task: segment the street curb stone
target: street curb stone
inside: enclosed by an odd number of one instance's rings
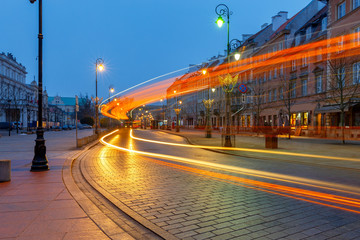
[[[97,141],[87,146],[82,150],[74,156],[65,160],[63,167],[62,174],[64,184],[68,191],[79,205],[84,211],[94,222],[109,238],[114,239],[129,240],[135,239],[132,237],[123,230],[109,218],[89,199],[85,195],[79,188],[76,184],[72,176],[72,168],[74,161],[91,148],[97,145],[98,143]]]

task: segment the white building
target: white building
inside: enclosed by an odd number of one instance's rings
[[[23,128],[36,127],[37,115],[38,108],[37,103],[38,92],[37,91],[37,84],[34,80],[31,84],[26,84],[26,68],[15,60],[17,59],[10,53],[1,53],[0,56],[0,129],[9,126],[9,122],[20,122]],[[44,111],[47,109],[47,95],[45,90],[43,95]],[[46,124],[46,117],[44,120]]]

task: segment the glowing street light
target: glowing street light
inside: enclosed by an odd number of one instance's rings
[[[218,18],[216,21],[216,23],[220,29],[223,25],[224,23],[224,21],[223,19],[220,14]]]
[[[99,101],[98,97],[97,88],[97,74],[98,70],[101,71],[105,70],[104,69],[104,62],[102,58],[98,58],[95,63],[96,77],[96,90],[95,107],[95,115],[96,113],[95,120],[95,134],[98,134],[99,124],[98,106],[98,101]]]

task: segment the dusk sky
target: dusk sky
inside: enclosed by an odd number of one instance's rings
[[[151,1],[147,0],[135,0],[131,1],[113,0],[100,1],[90,0],[43,0],[44,68],[44,86],[50,96],[60,95],[66,97],[71,97],[81,94],[95,95],[95,62],[97,58],[103,58],[105,65],[105,71],[98,75],[98,89],[100,97],[107,97],[109,86],[113,86],[117,92],[152,78],[186,67],[190,64],[198,64],[206,61],[213,56],[224,53],[226,46],[226,28],[219,29],[215,23],[216,18],[215,7],[222,2],[227,5],[233,13],[230,18],[230,39],[236,38],[240,40],[242,34],[255,33],[261,29],[261,25],[265,23],[271,23],[271,17],[281,11],[289,11],[288,18],[294,15],[308,4],[311,0],[269,0],[247,1],[184,0],[180,1],[162,0]],[[0,34],[0,52],[11,52],[27,70],[27,84],[37,77],[38,25],[38,1],[32,4],[27,0],[0,0],[1,13]]]

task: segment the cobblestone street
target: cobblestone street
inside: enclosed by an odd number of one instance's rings
[[[359,209],[351,208],[347,211],[338,208],[339,204],[325,206],[321,200],[312,199],[282,193],[254,185],[251,181],[260,181],[275,184],[278,180],[268,179],[237,172],[168,160],[147,157],[132,153],[126,153],[104,146],[97,145],[79,159],[81,170],[87,172],[87,178],[94,188],[101,192],[120,209],[128,207],[128,213],[156,233],[166,238],[192,239],[356,239],[360,237],[360,220]],[[128,138],[128,132],[124,130],[107,138],[108,142],[115,145],[139,150],[165,153],[197,158],[191,150],[185,150],[170,146],[160,148],[151,143],[142,143]],[[235,166],[250,161],[249,159],[221,154],[197,149],[198,155],[203,155],[208,160]],[[282,186],[295,187],[299,190],[304,189],[310,189],[324,193],[344,195],[355,199],[359,199],[359,192],[343,193],[327,189],[316,189],[310,186],[303,186],[289,182],[280,182]],[[350,180],[356,179],[358,171],[347,170],[337,176],[337,180],[333,179],[334,183],[341,182],[341,178],[348,174]],[[163,141],[184,143],[183,139],[177,136],[160,134]],[[324,176],[335,170],[331,168],[317,168],[311,171],[319,171],[319,176]],[[310,168],[301,166],[295,170],[295,165],[288,164],[284,171],[291,172]],[[278,162],[271,162],[274,171],[281,171],[282,164]],[[136,131],[137,134],[155,138],[160,135]],[[251,159],[251,167],[266,163]],[[353,182],[353,186],[357,186],[358,182]]]

